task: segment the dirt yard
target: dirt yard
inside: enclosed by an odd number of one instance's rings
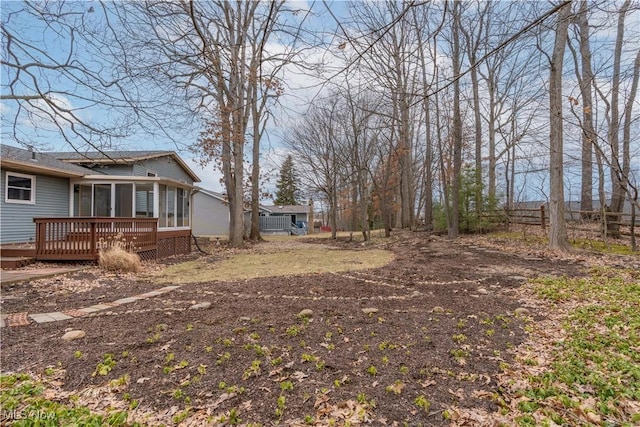
[[[498,408],[495,399],[498,375],[514,360],[513,350],[526,339],[526,326],[546,316],[532,301],[519,300],[517,289],[528,279],[541,276],[578,276],[584,274],[585,261],[579,255],[564,259],[551,254],[521,250],[500,250],[500,245],[479,239],[464,238],[456,242],[409,232],[372,246],[393,252],[392,262],[376,269],[197,283],[190,283],[187,276],[179,288],[165,294],[68,320],[3,328],[1,346],[2,372],[28,372],[48,380],[48,398],[106,413],[115,409],[129,410],[128,421],[148,424],[215,425],[355,425],[372,421],[374,425],[449,426],[456,410],[494,413]],[[2,286],[2,313],[39,313],[74,309],[146,292],[162,287],[151,273],[161,273],[163,266],[147,266],[147,273],[139,276],[105,274],[94,267],[63,277]],[[369,250],[360,243],[311,239],[301,241],[310,248],[328,245],[331,250]],[[232,255],[222,250],[210,256],[191,255],[213,265]],[[69,329],[86,331],[86,337],[68,342],[60,338]],[[526,308],[531,316],[515,316],[517,308]],[[269,243],[258,245],[264,251]]]

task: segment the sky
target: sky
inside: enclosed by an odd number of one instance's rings
[[[271,176],[270,181],[264,184],[266,190],[273,192],[280,164],[288,152],[281,139],[288,127],[316,100],[324,94],[327,88],[321,81],[305,72],[288,68],[286,76],[286,88],[278,106],[273,108],[273,116],[262,144],[261,168]],[[197,140],[199,128],[182,128],[174,128],[176,133],[173,139],[157,134],[153,135],[140,130],[117,142],[117,149],[173,150],[177,152],[200,178],[202,188],[224,193],[224,188],[220,181],[222,175],[210,164],[203,167],[186,147]],[[23,7],[21,2],[3,1],[0,5],[3,29],[12,30],[22,38],[37,46],[44,46],[43,50],[35,55],[35,59],[47,61],[65,59],[69,46],[65,38],[52,37],[52,31],[64,35],[64,28],[54,26],[46,27],[29,17],[20,22],[21,17],[12,13]],[[131,110],[119,116],[114,110],[87,102],[81,87],[68,76],[50,81],[61,90],[54,97],[62,106],[78,108],[77,115],[89,121],[95,120],[103,122],[113,121],[126,122]],[[69,151],[70,147],[60,136],[60,130],[49,123],[43,113],[32,115],[22,114],[16,124],[20,136],[34,138],[43,149],[55,151]],[[315,13],[305,24],[305,30],[334,31],[336,24],[327,7],[344,23],[342,17],[347,15],[346,3],[341,1],[332,2],[296,0],[291,5],[304,11],[312,8]],[[11,134],[13,126],[5,120],[14,117],[17,110],[16,103],[5,101],[0,103],[0,112],[3,118],[2,142],[8,144],[16,143]],[[307,51],[310,60],[325,61],[325,68],[341,69],[341,60],[331,51],[322,46]],[[527,179],[528,198],[544,198],[545,172],[539,175],[522,175],[522,180]],[[77,52],[86,66],[99,67],[90,50]],[[6,95],[5,84],[11,74],[4,66],[1,75],[3,83],[2,94]],[[568,174],[569,192],[574,192],[576,175]],[[87,10],[97,2],[76,3],[70,5]],[[636,12],[629,20],[629,26],[639,22],[640,13]],[[335,47],[342,39],[326,37],[327,41]],[[567,87],[575,89],[575,82],[568,76]],[[83,19],[92,19],[95,14],[83,14]],[[602,31],[597,37],[605,37],[613,35]],[[280,46],[274,45],[268,47],[277,52]],[[24,89],[28,89],[29,79],[25,79]],[[302,19],[303,12],[291,18]],[[607,55],[606,51],[600,50],[596,54]],[[5,35],[3,31],[3,48],[5,43]],[[96,87],[98,82],[88,82]],[[172,112],[167,111],[168,120]]]
[[[25,5],[17,1],[3,1],[0,5],[3,28],[3,48],[9,34],[39,49],[23,49],[19,43],[12,42],[12,51],[22,55],[22,62],[37,61],[49,64],[64,62],[71,47],[67,37],[59,37],[69,33],[63,25],[45,25],[28,14],[19,13]],[[271,179],[265,185],[269,191],[274,191],[274,185],[281,162],[288,153],[281,141],[283,130],[291,121],[291,117],[307,108],[309,103],[322,89],[314,78],[294,70],[288,70],[286,77],[286,89],[277,106],[272,108],[273,115],[262,143],[262,170],[271,174]],[[91,97],[75,79],[85,77],[77,73],[72,75],[48,75],[47,80],[40,78],[47,72],[40,69],[24,69],[20,83],[15,87],[19,93],[34,93],[30,71],[38,79],[42,92],[52,90],[57,93],[49,94],[62,108],[73,109],[79,118],[87,122],[107,123],[126,122],[132,110],[124,110],[119,117],[117,110],[104,106],[93,104],[87,99]],[[35,145],[35,149],[45,151],[69,151],[73,148],[61,135],[60,129],[47,118],[48,109],[42,101],[33,101],[34,108],[28,113],[23,109],[19,115],[18,103],[4,99],[0,104],[2,116],[2,143],[12,145],[19,145],[17,140]],[[125,138],[114,140],[113,149],[148,150],[175,150],[201,179],[200,186],[213,191],[224,192],[220,173],[211,163],[203,167],[195,154],[186,148],[198,139],[200,128],[175,126],[171,138],[160,134],[151,135],[139,129],[132,128],[133,132]],[[301,9],[301,13],[294,15],[293,20],[308,16],[305,26],[319,29],[327,19],[326,8],[331,6],[334,14],[339,15],[344,12],[344,2],[308,2],[304,0],[294,0],[289,7]],[[102,15],[94,12],[88,13],[89,8],[99,7],[95,2],[69,3],[69,10],[88,20]],[[74,52],[87,68],[97,70],[102,66],[94,60],[95,56],[81,44]],[[9,95],[6,84],[15,74],[9,67],[2,67],[2,95]],[[309,53],[312,58],[325,55],[321,48]],[[94,80],[86,83],[93,87],[99,87],[101,82]],[[75,137],[73,144],[79,147],[86,145]],[[307,16],[303,13],[312,7],[315,12]],[[79,122],[72,117],[66,116],[70,123]],[[62,129],[69,133],[69,124],[64,124]],[[280,46],[274,45],[268,48],[278,50]],[[16,122],[10,121],[17,116]]]

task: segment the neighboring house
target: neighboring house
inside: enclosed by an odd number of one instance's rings
[[[193,221],[192,228],[194,236],[219,236],[228,235],[229,231],[230,215],[228,202],[225,195],[198,187],[193,199]]]
[[[308,221],[309,207],[308,205],[262,205],[261,207],[262,211],[261,216],[290,216],[293,223],[295,223],[298,221]]]
[[[57,241],[57,256],[51,245],[45,250],[58,259],[72,259],[75,253],[61,254],[69,251],[70,242],[86,238],[89,229],[97,229],[101,237],[116,234],[144,239],[151,254],[159,257],[190,251],[192,193],[199,178],[176,153],[169,151],[113,151],[77,153],[55,152],[43,153],[2,145],[1,167],[2,171],[2,186],[0,243]],[[46,254],[40,254],[40,259],[45,259]],[[46,220],[33,220],[44,216]]]
[[[308,223],[309,205],[284,205],[266,206],[262,205],[261,210],[260,227],[262,232],[269,234],[306,234],[308,231],[307,225]]]

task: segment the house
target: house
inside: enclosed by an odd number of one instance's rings
[[[274,205],[270,206],[262,205],[261,210],[260,226],[261,232],[268,234],[306,234],[309,220],[309,211],[310,207],[307,205]]]
[[[194,194],[193,201],[193,218],[192,231],[195,236],[225,236],[229,235],[230,215],[228,202],[226,195],[208,190],[197,186],[197,190]],[[248,232],[250,228],[251,211],[245,208],[244,219],[245,231]]]
[[[100,239],[109,239],[117,236],[134,241],[138,251],[148,258],[162,257],[190,251],[192,197],[198,177],[177,154],[171,151],[54,152],[42,153],[1,144],[0,168],[2,178],[0,244],[32,242],[36,244],[37,259],[45,260],[62,259],[72,260],[95,259]]]

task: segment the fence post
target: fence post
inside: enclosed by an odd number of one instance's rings
[[[545,210],[544,205],[541,205],[540,207],[541,221],[541,225],[543,229],[546,229],[546,225]]]

